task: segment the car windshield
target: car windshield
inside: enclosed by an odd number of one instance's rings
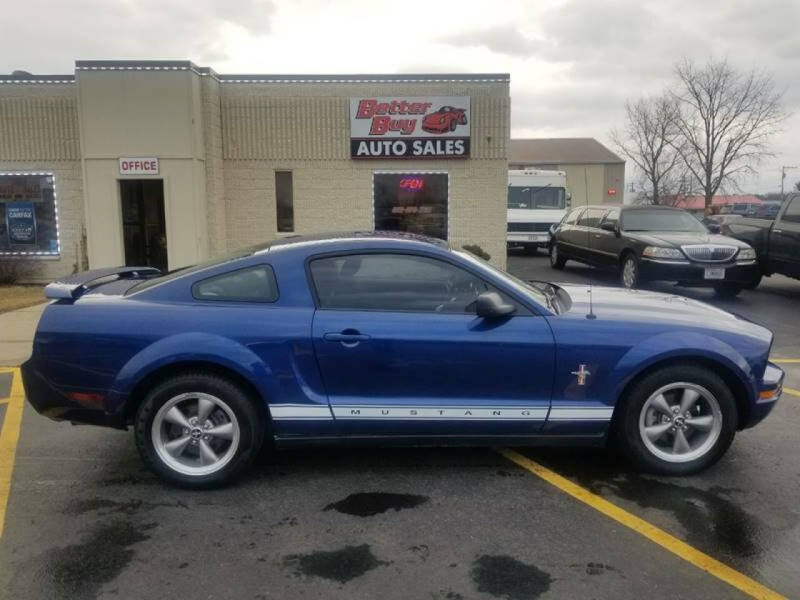
[[[707,233],[706,227],[696,218],[687,212],[672,210],[632,210],[623,212],[622,230],[627,231],[687,232],[696,233]]]
[[[547,295],[540,289],[492,265],[486,261],[467,251],[453,250],[456,254],[465,259],[482,270],[491,272],[500,277],[522,294],[532,297],[538,303],[543,306],[551,306],[551,303]]]

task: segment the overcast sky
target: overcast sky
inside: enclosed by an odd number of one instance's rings
[[[595,137],[607,144],[609,129],[621,125],[624,100],[657,92],[670,84],[673,64],[684,55],[700,61],[726,57],[739,68],[768,68],[785,94],[785,108],[794,114],[774,141],[775,156],[762,163],[759,177],[742,183],[743,191],[775,191],[780,185],[780,165],[800,165],[800,0],[669,0],[661,2],[634,0],[546,0],[475,2],[439,2],[435,0],[362,0],[336,1],[306,0],[5,0],[0,48],[0,72],[22,69],[37,73],[72,73],[75,59],[189,59],[222,73],[507,72],[511,74],[512,137]],[[800,178],[799,169],[787,175],[787,187]]]

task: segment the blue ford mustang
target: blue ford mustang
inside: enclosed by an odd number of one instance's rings
[[[773,336],[766,328],[698,301],[646,291],[522,282],[465,252],[450,249],[444,242],[400,233],[360,233],[286,238],[210,262],[161,275],[156,269],[129,267],[88,271],[49,285],[46,294],[55,300],[45,309],[36,334],[32,358],[21,367],[27,396],[37,411],[52,418],[132,429],[143,460],[162,478],[188,487],[209,487],[230,481],[250,464],[265,440],[277,444],[355,441],[423,443],[603,444],[613,436],[640,468],[664,474],[689,474],[716,462],[732,442],[735,432],[762,421],[780,396],[783,371],[767,361]]]

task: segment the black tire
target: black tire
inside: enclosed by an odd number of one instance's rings
[[[742,286],[744,289],[753,290],[757,288],[761,282],[763,277],[763,273],[759,273],[757,277]]]
[[[715,292],[719,297],[724,298],[735,298],[742,290],[744,286],[740,284],[726,282],[717,284],[714,287]]]
[[[678,364],[654,371],[633,385],[620,402],[614,423],[617,442],[628,457],[642,470],[662,475],[687,475],[698,472],[717,462],[726,451],[734,438],[738,423],[738,412],[734,396],[724,380],[712,371],[708,369],[687,364]],[[686,383],[700,387],[709,392],[717,401],[722,420],[719,433],[716,439],[700,457],[684,462],[671,462],[656,455],[647,446],[640,431],[640,419],[644,405],[656,392],[668,385]]]
[[[566,260],[558,249],[556,243],[554,243],[549,246],[549,251],[550,265],[552,269],[559,270],[563,270],[566,263]]]
[[[259,410],[256,399],[252,398],[238,384],[217,375],[198,371],[177,375],[159,383],[148,392],[137,412],[134,423],[134,431],[137,448],[143,460],[151,470],[168,483],[181,487],[195,489],[208,489],[222,486],[231,482],[250,465],[261,449],[266,429],[266,419],[263,411]],[[191,394],[201,393],[216,397],[224,402],[234,414],[238,425],[238,445],[226,464],[213,473],[201,475],[191,475],[179,472],[165,463],[156,449],[152,434],[153,421],[161,407],[176,397],[186,393]]]
[[[619,280],[622,287],[628,289],[637,289],[640,285],[640,279],[639,262],[637,257],[633,252],[627,251],[621,258],[619,270]],[[626,268],[631,269],[632,274],[630,278],[628,276],[626,272]]]

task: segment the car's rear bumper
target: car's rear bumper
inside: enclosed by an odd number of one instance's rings
[[[76,423],[89,424],[126,429],[125,417],[120,413],[109,413],[101,408],[90,408],[72,400],[65,394],[57,389],[36,369],[33,361],[29,360],[21,366],[21,371],[23,383],[27,400],[36,411],[42,415],[57,421],[70,421]]]
[[[752,427],[764,419],[772,410],[779,400],[782,392],[785,373],[779,366],[769,362],[766,367],[764,375],[758,385],[759,394],[754,405],[752,405],[747,419],[741,428],[747,428]]]
[[[724,282],[746,284],[755,280],[760,272],[760,268],[755,261],[746,264],[728,263],[717,264],[711,263],[699,263],[687,261],[675,261],[651,259],[642,257],[640,261],[640,280],[655,280],[676,281],[690,285],[709,286]],[[706,268],[725,268],[724,279],[712,279],[706,278]]]

